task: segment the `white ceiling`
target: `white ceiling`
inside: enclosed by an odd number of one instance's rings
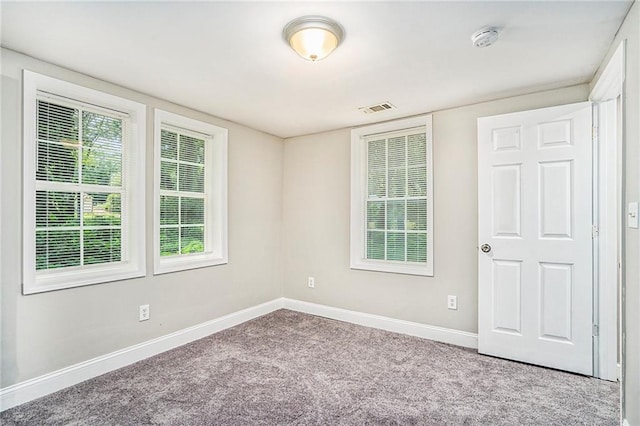
[[[508,96],[591,81],[632,1],[618,1],[540,1],[318,2],[130,2],[2,3],[2,46],[111,82],[202,111],[282,137],[290,137],[423,113]],[[314,63],[301,60],[282,39],[281,31],[288,21],[306,14],[320,14],[335,19],[344,27],[347,35],[342,45],[327,59]],[[483,49],[472,47],[470,34],[488,24],[504,28],[497,44]],[[398,109],[365,116],[357,108],[388,100]]]

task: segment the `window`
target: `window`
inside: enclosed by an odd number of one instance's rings
[[[160,110],[155,111],[155,241],[154,266],[156,274],[227,263],[227,129]]]
[[[27,294],[135,277],[145,276],[144,235],[144,183],[145,107],[141,104],[24,70],[23,86],[24,134],[24,237],[23,292]]]
[[[352,131],[351,268],[378,271],[433,276],[433,226],[432,163],[431,159],[432,141],[432,126],[431,115],[364,127]]]

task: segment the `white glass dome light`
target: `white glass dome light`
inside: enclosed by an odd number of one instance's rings
[[[320,16],[305,16],[296,19],[290,22],[284,27],[283,34],[285,39],[296,53],[306,60],[313,61],[321,60],[326,57],[341,43],[344,38],[344,30],[338,23],[328,18]]]

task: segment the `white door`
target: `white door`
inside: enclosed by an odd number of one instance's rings
[[[479,295],[479,352],[486,354],[588,375],[592,374],[592,161],[591,104],[587,102],[478,119]]]

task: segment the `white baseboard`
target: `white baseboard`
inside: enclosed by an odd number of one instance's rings
[[[625,426],[630,426],[630,423],[626,420],[628,419],[624,419],[622,425]]]
[[[95,377],[142,360],[242,323],[279,309],[283,308],[283,299],[279,298],[268,302],[239,311],[157,338],[83,362],[4,388],[0,390],[0,412]]]
[[[5,410],[123,367],[218,332],[282,308],[352,323],[360,325],[477,349],[477,334],[396,319],[296,300],[285,298],[279,298],[268,302],[233,313],[154,339],[98,357],[4,388],[0,389],[0,412]]]
[[[477,334],[468,332],[434,326],[349,310],[323,305],[291,299],[284,298],[284,308],[291,310],[343,321],[374,328],[415,336],[441,342],[472,348],[478,348],[478,339]]]

